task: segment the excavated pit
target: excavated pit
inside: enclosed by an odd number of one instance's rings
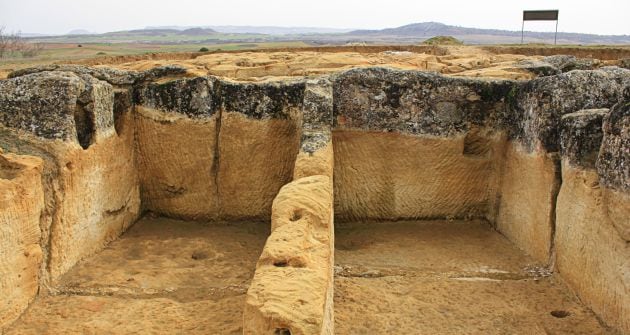
[[[518,71],[532,71],[521,81],[447,77],[433,73],[382,68],[359,68],[315,77],[244,83],[194,72],[172,65],[140,71],[63,65],[17,71],[0,83],[0,298],[0,332],[4,334],[367,334],[627,334],[630,330],[629,263],[630,219],[630,71],[613,66],[564,72],[553,63],[527,63]],[[539,77],[541,68],[557,70]],[[556,57],[544,61],[576,61]]]

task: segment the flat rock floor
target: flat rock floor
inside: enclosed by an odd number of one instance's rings
[[[562,283],[559,279],[538,265],[485,223],[474,221],[418,221],[414,222],[336,224],[335,334],[610,334]],[[62,278],[58,294],[37,299],[6,334],[241,334],[244,300],[257,261],[269,232],[269,223],[245,222],[225,224],[207,224],[158,218],[143,218],[119,239],[99,253],[81,262]]]
[[[488,225],[477,221],[423,221],[419,222],[365,223],[336,224],[335,291],[334,301],[336,334],[589,334],[610,334],[598,321],[594,314],[582,305],[576,297],[555,275],[551,275]]]
[[[38,299],[6,334],[226,334],[242,334],[242,313],[245,295],[254,272],[256,263],[269,233],[269,223],[243,222],[224,224],[209,224],[173,220],[161,218],[143,218],[118,240],[112,243],[98,254],[81,262],[62,278],[59,294]]]

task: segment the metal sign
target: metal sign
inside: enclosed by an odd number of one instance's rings
[[[558,10],[524,10],[523,13],[523,21],[557,21],[559,12]]]
[[[525,21],[556,21],[556,28],[554,38],[554,46],[557,41],[557,32],[558,24],[559,10],[524,10],[523,13],[522,34],[521,43],[522,44],[524,40],[524,27]]]

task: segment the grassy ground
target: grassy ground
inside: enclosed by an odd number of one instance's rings
[[[150,53],[181,52],[198,52],[200,48],[205,47],[210,51],[217,50],[235,50],[269,48],[305,47],[310,45],[303,42],[295,42],[276,42],[209,44],[210,45],[198,44],[156,44],[152,43],[148,44],[136,43],[84,43],[80,44],[68,43],[49,43],[45,44],[44,49],[38,56],[30,58],[17,57],[0,59],[0,78],[4,77],[2,73],[6,73],[16,69],[43,64],[66,61],[110,56],[131,55]]]

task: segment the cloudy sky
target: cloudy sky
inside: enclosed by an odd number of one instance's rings
[[[604,34],[630,34],[630,0],[530,0],[526,1],[516,0],[437,0],[433,1],[403,0],[223,0],[7,0],[0,0],[0,25],[11,31],[54,34],[67,32],[74,29],[84,29],[95,32],[102,32],[143,28],[147,26],[172,25],[190,26],[219,25],[315,26],[320,27],[374,29],[394,27],[416,22],[433,21],[468,27],[520,30],[523,9],[560,9],[559,31]],[[555,27],[553,22],[533,22],[526,24],[526,30],[553,31]]]

